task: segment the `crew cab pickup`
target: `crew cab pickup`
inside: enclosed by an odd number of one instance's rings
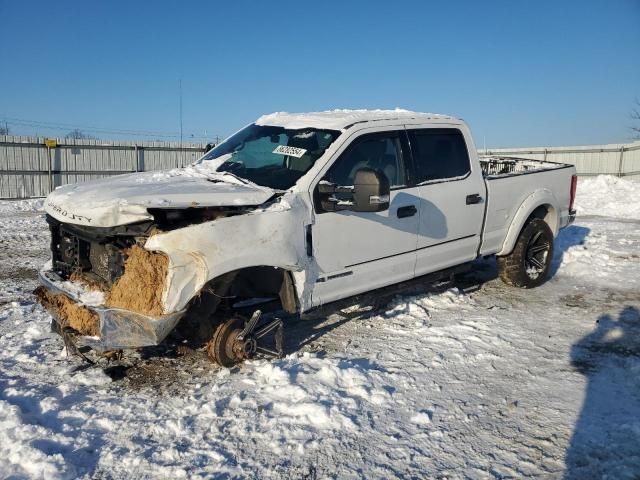
[[[240,316],[257,299],[270,299],[286,312],[300,314],[328,303],[417,277],[465,265],[478,258],[496,255],[500,277],[510,285],[527,288],[540,285],[549,273],[555,235],[573,221],[576,178],[573,165],[513,158],[479,157],[466,123],[454,117],[397,110],[341,110],[303,114],[275,113],[260,118],[223,141],[190,167],[158,172],[137,173],[58,188],[44,202],[52,236],[52,260],[40,272],[39,298],[52,314],[57,330],[73,337],[75,343],[103,351],[159,344],[174,330],[206,346],[211,359],[228,366],[261,351],[273,351],[261,343],[268,334],[282,332],[282,320],[260,318],[260,311]]]

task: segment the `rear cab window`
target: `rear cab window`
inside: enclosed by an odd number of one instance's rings
[[[416,184],[444,181],[449,181],[464,178],[470,173],[470,161],[466,143],[462,132],[455,128],[434,128],[430,129],[423,129],[407,130],[414,160],[415,176]]]

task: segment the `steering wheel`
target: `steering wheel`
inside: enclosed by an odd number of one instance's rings
[[[227,171],[236,174],[245,173],[246,169],[244,162],[237,160],[228,160],[220,166],[224,169],[221,171]]]

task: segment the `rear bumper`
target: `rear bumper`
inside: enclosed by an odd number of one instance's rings
[[[573,224],[576,218],[576,209],[567,209],[561,211],[559,219],[559,229],[565,228]]]
[[[53,271],[43,269],[39,274],[39,279],[42,286],[52,294],[62,294],[97,315],[99,324],[98,328],[99,336],[79,336],[76,340],[77,346],[87,346],[99,351],[123,349],[157,345],[164,340],[175,327],[183,315],[184,311],[153,317],[122,309],[87,305],[82,303],[73,291],[65,288],[65,281]],[[57,312],[50,309],[51,314],[58,328],[54,330],[59,331],[63,321]]]

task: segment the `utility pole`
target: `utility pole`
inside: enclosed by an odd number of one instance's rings
[[[182,146],[183,134],[183,113],[182,92],[182,82],[180,78],[179,83],[179,112],[180,134],[180,143]]]
[[[182,164],[184,164],[184,151],[182,150],[183,146],[183,111],[182,88],[182,81],[180,78],[179,83],[179,117],[180,129],[180,155],[182,160]]]

